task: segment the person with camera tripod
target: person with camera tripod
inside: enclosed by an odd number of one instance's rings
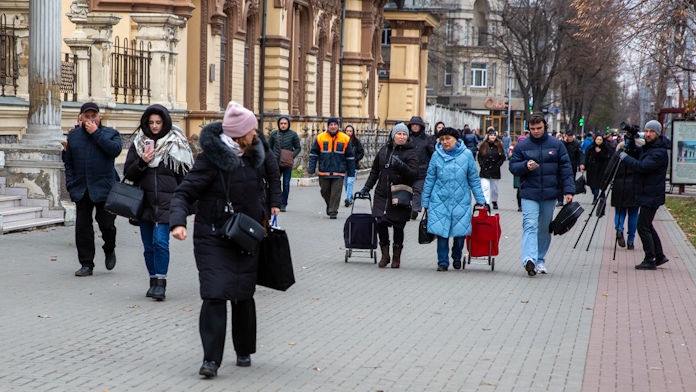
[[[626,151],[620,153],[619,157],[623,163],[634,170],[633,186],[636,202],[640,207],[637,226],[637,230],[642,243],[645,256],[642,262],[634,267],[640,270],[655,270],[657,266],[665,264],[668,260],[663,251],[660,239],[652,223],[658,208],[665,203],[665,179],[669,160],[667,151],[671,144],[668,138],[661,136],[662,126],[658,121],[652,120],[647,122],[644,128],[645,134],[645,145],[641,147],[636,146],[636,135],[630,136],[626,142]]]

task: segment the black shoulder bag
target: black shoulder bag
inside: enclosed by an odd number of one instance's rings
[[[219,171],[226,202],[225,212],[232,214],[224,224],[219,233],[219,235],[232,241],[243,250],[250,253],[254,252],[263,238],[265,231],[263,226],[251,217],[244,213],[235,211],[229,199],[228,187],[226,186],[224,173]]]

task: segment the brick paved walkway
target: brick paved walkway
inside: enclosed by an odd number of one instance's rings
[[[258,350],[251,368],[235,368],[231,340],[227,342],[225,360],[216,380],[201,380],[197,374],[202,357],[197,327],[200,302],[191,241],[173,241],[167,300],[159,303],[143,297],[148,284],[138,230],[118,218],[117,267],[108,273],[99,257],[94,277],[74,278],[77,266],[72,227],[0,236],[0,391],[377,391],[549,391],[612,390],[617,384],[628,390],[694,390],[694,368],[688,347],[693,342],[695,255],[670,217],[661,210],[659,229],[671,260],[649,280],[649,273],[637,274],[632,269],[642,252],[619,251],[616,263],[607,261],[607,249],[613,245],[613,231],[604,217],[589,252],[571,249],[581,225],[561,237],[554,237],[548,258],[549,275],[527,278],[520,261],[521,214],[517,212],[510,178],[504,169],[500,200],[503,235],[494,273],[485,265],[469,265],[465,271],[436,272],[435,244],[424,246],[416,244],[416,223],[407,224],[405,247],[401,270],[377,269],[371,260],[355,258],[348,263],[343,262],[342,226],[348,212],[342,207],[337,222],[325,218],[318,187],[293,188],[287,213],[281,214],[281,224],[287,228],[292,242],[297,284],[285,293],[260,288],[256,295],[258,315]],[[640,302],[642,308],[627,307],[640,285],[647,285],[649,294],[660,288],[659,297]],[[635,312],[635,324],[614,316],[618,311]],[[660,361],[640,359],[653,352],[660,353]],[[628,346],[631,362],[619,361]],[[579,198],[588,207],[589,196]]]

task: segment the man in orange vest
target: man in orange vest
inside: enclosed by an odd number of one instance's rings
[[[354,154],[349,142],[350,138],[345,134],[339,131],[339,124],[336,118],[330,117],[327,123],[328,130],[318,135],[310,151],[308,169],[309,174],[318,173],[321,194],[327,204],[326,212],[330,219],[336,219],[341,198],[344,178],[347,176],[351,177],[355,176],[355,169]]]

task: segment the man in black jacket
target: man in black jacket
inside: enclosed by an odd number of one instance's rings
[[[652,223],[657,210],[665,201],[665,182],[666,172],[669,162],[667,151],[670,147],[670,141],[665,137],[661,135],[662,126],[658,121],[652,120],[645,125],[645,145],[640,148],[636,147],[634,138],[629,137],[627,143],[627,152],[620,152],[620,158],[622,162],[634,170],[634,187],[635,199],[640,208],[637,226],[638,233],[641,239],[645,256],[643,261],[634,268],[642,270],[655,270],[657,266],[665,264],[668,260],[663,251],[660,239]]]
[[[576,139],[573,130],[569,129],[565,134],[563,141],[569,156],[574,177],[577,172],[578,166],[582,172],[585,170],[584,164],[585,158],[581,145]],[[557,206],[563,206],[563,195],[559,195],[557,202]]]
[[[280,211],[285,213],[288,202],[290,183],[294,164],[281,161],[281,150],[291,151],[293,160],[300,154],[301,150],[300,140],[297,133],[290,128],[291,123],[288,116],[280,116],[277,122],[278,130],[274,130],[269,137],[268,143],[280,167],[280,172],[283,178],[282,185],[282,195]]]
[[[76,276],[89,276],[93,274],[95,252],[92,213],[96,209],[95,217],[102,234],[106,269],[110,270],[114,268],[116,261],[115,248],[116,228],[114,224],[115,216],[104,209],[105,202],[111,188],[119,178],[114,166],[114,160],[122,152],[122,143],[119,131],[102,125],[97,104],[89,102],[81,106],[79,125],[69,133],[63,157],[65,168],[66,186],[71,198],[76,204],[75,240],[81,268],[75,272]]]
[[[417,116],[413,116],[409,121],[408,126],[410,133],[409,139],[413,146],[419,161],[418,175],[416,180],[413,185],[413,202],[411,218],[415,220],[421,210],[421,198],[430,159],[434,151],[436,141],[432,135],[425,134],[425,124],[421,117]]]

